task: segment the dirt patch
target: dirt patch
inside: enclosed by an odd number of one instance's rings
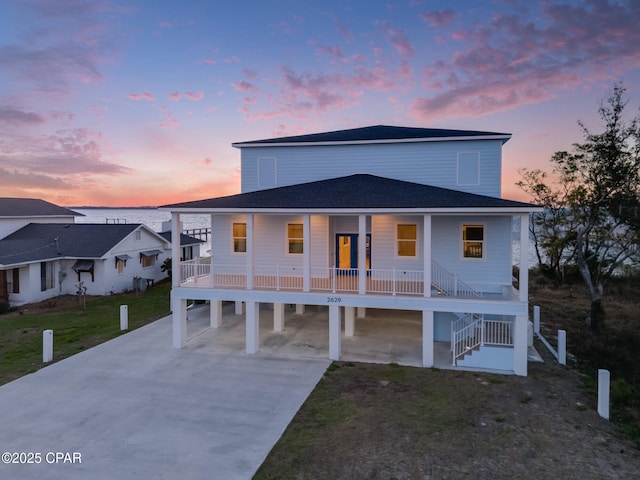
[[[530,364],[529,377],[522,377],[344,362],[335,363],[318,385],[254,478],[341,479],[461,479],[563,478],[568,479],[620,479],[637,478],[640,471],[640,452],[628,441],[618,435],[613,425],[600,417],[595,410],[595,400],[583,392],[579,375],[575,370],[558,365],[546,356],[545,363]]]
[[[32,314],[36,315],[63,311],[80,306],[82,304],[79,298],[73,295],[61,295],[63,296],[56,297],[39,302],[27,304],[13,309],[0,317],[0,319],[13,317],[21,315]],[[89,303],[94,296],[85,296],[85,302]]]

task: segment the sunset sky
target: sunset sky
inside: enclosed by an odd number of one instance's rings
[[[521,167],[548,169],[551,154],[583,139],[578,119],[597,132],[601,127],[596,110],[617,80],[626,85],[630,114],[636,114],[640,99],[640,2],[636,0],[537,1],[343,0],[304,1],[122,0],[0,0],[0,196],[41,198],[60,205],[143,206],[209,198],[239,192],[240,154],[230,143],[258,139],[380,124],[404,126],[487,130],[514,134],[503,150],[503,197],[526,200],[514,185]]]

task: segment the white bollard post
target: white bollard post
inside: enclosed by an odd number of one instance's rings
[[[558,362],[562,365],[566,365],[566,331],[562,330],[558,330]]]
[[[120,308],[120,327],[121,331],[128,330],[128,305],[121,305]]]
[[[534,306],[533,308],[534,324],[534,333],[538,335],[540,334],[540,307],[538,306]]]
[[[609,421],[610,386],[610,371],[603,369],[598,369],[598,398],[597,407],[599,415]]]
[[[43,330],[43,363],[47,363],[53,361],[53,330]]]

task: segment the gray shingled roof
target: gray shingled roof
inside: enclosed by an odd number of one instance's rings
[[[6,265],[60,258],[82,258],[95,259],[100,258],[122,240],[142,225],[140,224],[44,224],[32,223],[0,240],[0,265]]]
[[[448,189],[365,174],[357,174],[349,176],[239,194],[211,199],[174,204],[162,207],[170,209],[244,209],[248,210],[283,209],[327,210],[344,209],[442,209],[467,208],[471,209],[492,208],[523,208],[529,210],[536,207],[531,204],[469,193]]]
[[[31,217],[54,216],[85,216],[82,214],[40,199],[24,198],[10,198],[4,197],[0,199],[0,217]]]
[[[195,245],[205,243],[205,241],[192,236],[180,233],[180,246],[186,246]],[[161,232],[158,234],[166,240],[171,243],[172,233],[170,230],[165,232]]]
[[[422,139],[430,140],[465,137],[503,137],[503,141],[507,141],[512,134],[481,131],[425,128],[391,126],[383,125],[366,127],[318,133],[233,143],[233,147],[244,147],[252,145],[260,145],[302,143],[319,143],[362,142],[414,140]]]

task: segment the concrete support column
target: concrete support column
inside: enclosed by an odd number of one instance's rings
[[[303,292],[310,292],[311,282],[310,261],[311,249],[310,242],[311,238],[310,215],[303,215]]]
[[[181,349],[186,345],[187,331],[187,299],[174,299],[174,308],[172,321],[173,331],[173,348]]]
[[[213,235],[214,229],[214,221],[215,215],[212,214],[210,217],[210,238],[209,236],[211,249],[210,252],[211,252],[210,263],[210,268],[211,284],[214,288],[216,287],[215,276],[215,272],[213,259],[214,243]]]
[[[181,281],[180,254],[181,250],[180,241],[180,229],[181,231],[180,222],[180,214],[176,213],[171,213],[171,235],[172,240],[171,245],[172,267],[172,287],[175,288],[179,286]]]
[[[241,301],[235,301],[235,314],[238,315],[242,315],[244,311],[243,306],[243,302]]]
[[[355,307],[351,306],[347,306],[349,307],[344,307],[345,313],[345,336],[349,337],[353,337],[355,333]]]
[[[432,218],[430,214],[425,214],[423,222],[423,271],[424,297],[431,297],[431,274],[432,254],[431,250],[432,238]]]
[[[274,324],[273,328],[274,332],[280,332],[284,331],[285,307],[284,303],[273,303],[273,316],[274,314],[273,320]]]
[[[329,305],[329,358],[332,360],[339,360],[341,356],[341,308],[336,305]]]
[[[259,348],[259,309],[260,303],[258,302],[248,301],[250,302],[246,302],[246,354],[255,354]]]
[[[358,294],[366,294],[366,278],[367,280],[366,271],[366,238],[367,240],[366,223],[367,217],[364,215],[359,215],[358,218],[358,287]]]
[[[434,312],[431,310],[423,310],[422,315],[422,363],[423,367],[432,367],[434,364]]]
[[[222,324],[222,300],[210,300],[210,328],[219,328]]]
[[[527,364],[528,360],[527,355],[527,343],[528,321],[527,315],[521,315],[515,317],[513,332],[514,350],[514,364],[513,368],[516,375],[525,376],[527,375]]]
[[[524,302],[528,302],[528,278],[529,260],[528,256],[529,248],[529,214],[523,214],[519,216],[521,221],[520,236],[520,253],[519,276],[519,301]]]
[[[357,317],[360,318],[365,318],[366,316],[366,307],[357,307]]]
[[[248,213],[246,216],[246,290],[253,290],[253,275],[254,267],[253,269],[254,257],[253,253],[254,251],[254,215]]]
[[[305,311],[305,305],[303,304],[296,304],[296,314],[301,315],[303,315]]]

